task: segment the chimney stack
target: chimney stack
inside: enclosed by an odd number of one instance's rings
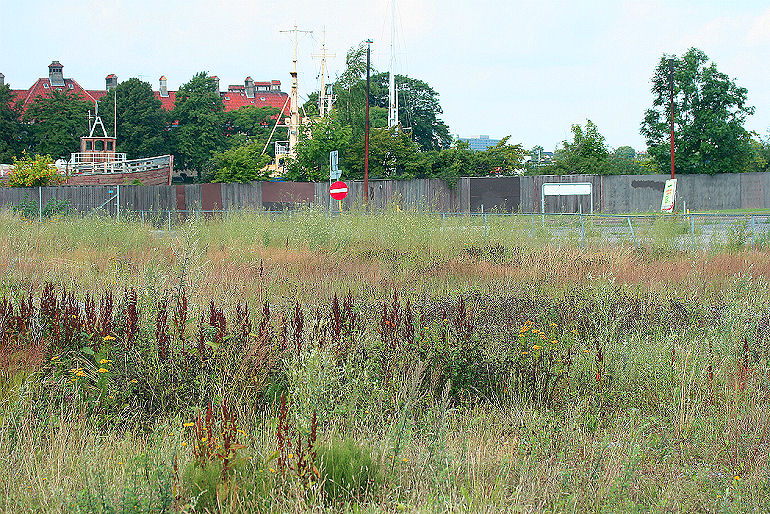
[[[215,76],[211,76],[211,79],[214,81],[217,93],[220,93],[220,86],[219,77]]]
[[[118,81],[117,77],[115,74],[111,74],[106,77],[106,89],[109,91],[116,87],[117,87]]]
[[[160,96],[163,97],[167,97],[169,96],[167,86],[167,80],[165,76],[161,76],[159,80],[160,88]]]
[[[49,66],[49,78],[51,86],[65,86],[63,74],[63,65],[58,61],[53,61]]]
[[[4,74],[0,73],[0,86],[3,86],[4,84],[4,78],[5,78]]]
[[[249,98],[254,98],[255,96],[255,87],[253,79],[249,76],[245,78],[245,87],[246,97]]]

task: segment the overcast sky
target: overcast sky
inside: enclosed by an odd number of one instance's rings
[[[548,151],[570,136],[569,125],[593,119],[611,147],[626,145],[645,148],[639,129],[644,110],[651,105],[650,78],[662,53],[681,54],[693,45],[703,50],[723,71],[749,91],[749,103],[757,108],[746,127],[765,136],[770,128],[770,10],[767,0],[645,0],[581,2],[545,0],[505,1],[397,0],[397,72],[425,80],[438,92],[451,133],[466,137],[487,134],[496,139],[510,133],[512,141],[530,147],[540,144]],[[299,39],[300,85],[302,97],[317,87],[319,61],[310,56],[319,52],[325,26],[328,51],[337,53],[329,64],[332,79],[343,70],[346,50],[367,38],[373,39],[373,66],[380,70],[388,69],[390,38],[390,0],[290,1],[260,0],[116,0],[82,1],[0,0],[0,70],[12,88],[27,89],[37,78],[47,76],[47,66],[54,59],[63,63],[65,77],[72,77],[87,89],[104,89],[104,77],[113,72],[122,80],[137,76],[157,88],[160,75],[167,75],[170,89],[175,89],[200,70],[220,77],[221,85],[242,84],[247,74],[258,80],[281,79],[284,92],[290,90],[292,40],[280,31],[294,26],[315,32]]]

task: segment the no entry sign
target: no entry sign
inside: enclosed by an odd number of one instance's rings
[[[332,183],[330,187],[330,194],[333,199],[340,200],[344,199],[348,193],[348,187],[344,182],[340,181],[335,181],[337,182]]]

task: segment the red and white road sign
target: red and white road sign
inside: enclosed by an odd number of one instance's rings
[[[333,199],[340,200],[344,199],[348,193],[348,187],[344,182],[340,181],[335,181],[337,182],[332,183],[330,187],[330,194]]]

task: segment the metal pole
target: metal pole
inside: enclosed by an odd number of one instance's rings
[[[171,212],[169,209],[168,214],[168,230],[170,233],[171,229]]]
[[[675,153],[674,136],[674,86],[673,82],[674,66],[674,60],[669,58],[669,72],[670,94],[670,135],[671,157],[671,179],[675,179],[675,162],[674,157]]]
[[[120,185],[117,185],[116,200],[116,213],[117,221],[120,221]]]
[[[42,222],[42,188],[43,187],[39,186],[39,200],[38,204],[39,208],[39,221]]]
[[[632,225],[631,222],[630,215],[627,219],[628,225],[631,232],[632,238],[633,238],[636,245],[638,246],[638,242],[636,238],[634,230]]]
[[[367,45],[367,64],[366,87],[366,106],[365,129],[365,145],[364,168],[364,204],[368,206],[368,198],[369,194],[368,181],[369,155],[369,151],[370,111],[369,103],[370,87],[370,47],[373,40],[369,39],[366,41]]]

